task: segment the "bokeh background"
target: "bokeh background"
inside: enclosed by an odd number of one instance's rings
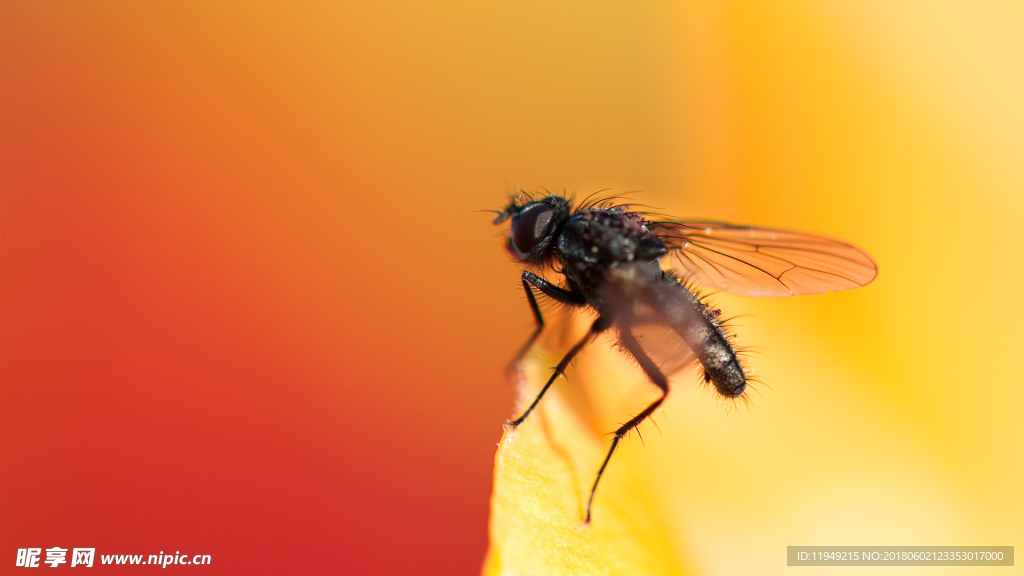
[[[647,466],[682,565],[697,574],[784,573],[786,545],[1024,545],[1024,399],[1020,363],[1024,340],[1024,6],[1018,2],[929,1],[557,3],[383,2],[74,2],[6,0],[0,7],[0,572],[13,571],[17,547],[97,547],[97,554],[180,551],[213,555],[209,573],[465,574],[478,572],[486,550],[492,456],[515,397],[501,370],[532,324],[518,279],[485,212],[502,204],[511,186],[588,192],[643,190],[633,197],[673,214],[824,232],[851,240],[874,255],[882,271],[874,285],[849,293],[770,301],[719,297],[728,313],[744,313],[739,339],[768,349],[754,365],[770,384],[750,409],[728,416],[712,397],[678,385],[656,433],[625,447],[623,459]]]

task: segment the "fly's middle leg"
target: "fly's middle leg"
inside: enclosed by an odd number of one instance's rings
[[[630,353],[638,363],[648,377],[662,392],[661,396],[645,409],[623,425],[616,431],[609,451],[598,472],[590,492],[586,510],[586,523],[590,522],[594,496],[601,478],[611,458],[622,438],[646,419],[651,416],[664,401],[669,391],[667,378],[656,364],[643,350],[639,343],[627,327],[622,327],[620,337],[620,343],[624,349]]]

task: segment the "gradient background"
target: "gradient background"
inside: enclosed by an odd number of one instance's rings
[[[1024,10],[1020,2],[684,2],[658,3],[280,2],[71,2],[6,0],[0,9],[2,199],[0,281],[0,572],[13,571],[16,547],[96,546],[98,553],[211,553],[211,573],[465,574],[479,571],[485,550],[492,461],[514,395],[501,370],[532,324],[517,278],[483,209],[500,207],[510,186],[646,191],[636,199],[674,214],[825,232],[854,241],[876,257],[882,273],[872,286],[849,293],[784,300],[718,299],[728,313],[749,313],[739,337],[769,350],[755,366],[772,383],[750,412],[727,417],[709,396],[677,392],[666,410],[670,428],[642,452],[667,510],[678,519],[672,537],[684,565],[698,573],[783,572],[788,544],[1024,545],[1024,394],[1019,365],[1024,344]]]

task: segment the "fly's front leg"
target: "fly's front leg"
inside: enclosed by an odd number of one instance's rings
[[[535,342],[545,325],[542,314],[533,291],[534,287],[545,295],[561,303],[575,307],[586,306],[586,300],[577,293],[566,290],[552,284],[543,278],[525,269],[522,274],[522,284],[526,293],[536,324],[535,330],[510,362],[507,368],[510,372],[519,363]]]
[[[608,317],[602,316],[595,320],[586,336],[575,345],[573,347],[558,364],[553,373],[541,390],[539,394],[523,414],[518,418],[508,423],[513,428],[522,423],[525,419],[533,410],[558,376],[563,374],[568,365],[580,350],[591,340],[597,335],[604,331],[611,326],[611,322]]]
[[[653,360],[645,353],[628,326],[621,327],[620,342],[623,348],[633,356],[648,377],[662,392],[662,396],[618,429],[615,433],[610,449],[597,474],[591,490],[586,509],[586,523],[590,522],[593,501],[597,486],[612,456],[623,437],[647,418],[663,403],[669,391],[667,378]]]

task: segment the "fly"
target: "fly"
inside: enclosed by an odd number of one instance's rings
[[[668,376],[683,366],[698,362],[704,378],[724,398],[742,398],[750,378],[720,318],[721,311],[706,304],[697,286],[744,296],[775,297],[822,293],[865,286],[877,276],[877,265],[863,250],[842,240],[808,233],[707,221],[687,221],[636,211],[611,199],[573,205],[569,198],[555,194],[539,197],[519,192],[493,221],[496,225],[512,219],[506,248],[518,261],[533,268],[522,271],[522,283],[536,323],[534,331],[512,361],[516,365],[530,349],[545,326],[535,291],[564,305],[597,312],[586,336],[570,349],[529,407],[517,418],[507,424],[514,428],[523,423],[556,379],[582,349],[598,335],[614,328],[622,351],[631,356],[661,393],[659,398],[616,430],[611,445],[594,481],[586,506],[586,523],[590,522],[594,495],[602,475],[622,438],[655,412],[669,393]],[[532,270],[559,273],[559,285],[550,282]],[[669,269],[663,269],[662,260],[668,258]],[[669,346],[671,340],[682,340],[676,347]]]

